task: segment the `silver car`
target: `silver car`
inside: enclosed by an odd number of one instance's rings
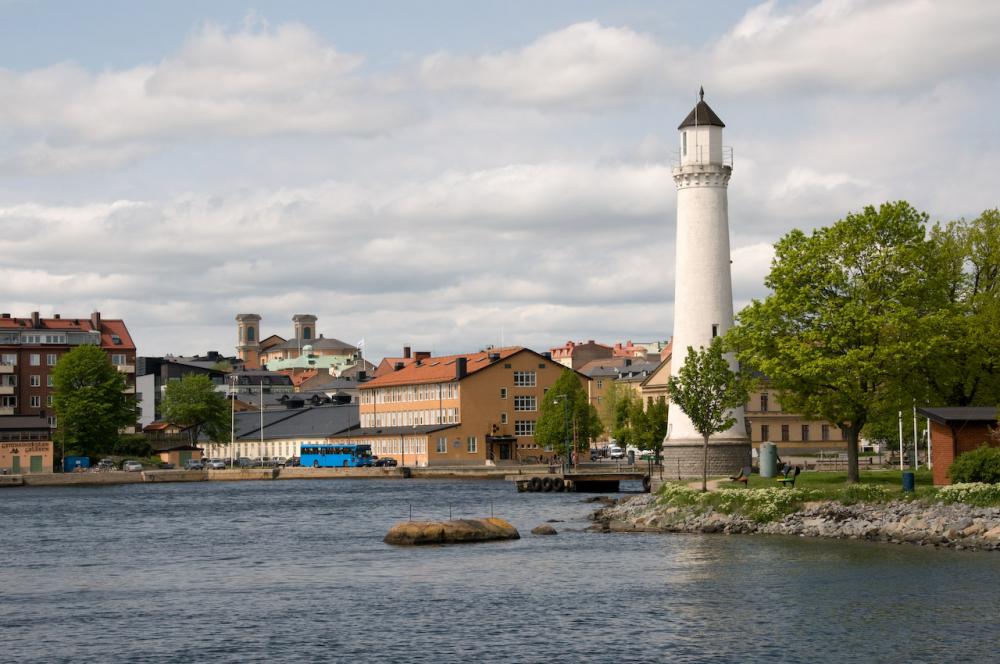
[[[222,470],[226,469],[227,465],[223,460],[219,459],[209,459],[204,461],[203,465],[204,469],[211,470]]]
[[[122,470],[128,472],[140,472],[144,469],[140,462],[132,460],[129,460],[124,462],[122,466]]]

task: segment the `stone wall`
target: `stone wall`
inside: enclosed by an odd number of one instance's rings
[[[703,473],[704,450],[702,444],[678,444],[668,443],[663,446],[663,479],[673,479],[689,477],[701,477]],[[729,443],[720,443],[710,442],[708,458],[708,475],[723,476],[735,475],[741,468],[751,465],[751,448],[749,442]]]

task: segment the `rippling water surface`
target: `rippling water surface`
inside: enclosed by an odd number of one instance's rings
[[[591,509],[577,494],[518,494],[504,482],[376,481],[342,480],[128,485],[119,487],[6,489],[0,495],[0,660],[22,662],[372,661],[413,662],[691,662],[1000,661],[1000,554],[928,550],[912,547],[772,537],[594,534],[582,532]],[[391,525],[410,516],[416,519],[498,515],[521,529],[520,541],[444,547],[394,548],[380,541]],[[529,529],[550,519],[559,519],[556,537],[533,537]]]

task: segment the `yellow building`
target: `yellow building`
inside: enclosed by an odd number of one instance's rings
[[[370,444],[374,455],[393,458],[404,465],[472,465],[514,463],[549,459],[553,453],[539,448],[534,438],[535,428],[543,396],[566,368],[550,359],[526,348],[506,347],[459,355],[414,358],[410,364],[396,363],[392,371],[361,385],[360,428],[337,437],[359,444]],[[585,390],[590,379],[578,373]]]

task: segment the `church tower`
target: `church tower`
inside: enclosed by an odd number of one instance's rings
[[[237,314],[236,319],[238,326],[238,334],[237,355],[247,368],[253,369],[260,368],[259,324],[261,319],[259,314]]]
[[[683,365],[689,347],[699,350],[709,345],[714,337],[723,335],[733,324],[733,310],[727,188],[733,170],[732,151],[722,144],[723,122],[704,100],[704,90],[700,89],[698,103],[678,127],[680,143],[679,157],[672,170],[677,192],[677,213],[672,374],[676,374]],[[701,474],[703,440],[689,419],[677,406],[669,404],[668,435],[663,444],[668,469],[676,469],[678,460],[683,474]],[[731,412],[737,423],[727,431],[714,435],[710,440],[709,473],[730,473],[750,463],[750,445],[745,429],[743,408],[738,408]],[[736,368],[735,358],[728,358],[731,368]]]

